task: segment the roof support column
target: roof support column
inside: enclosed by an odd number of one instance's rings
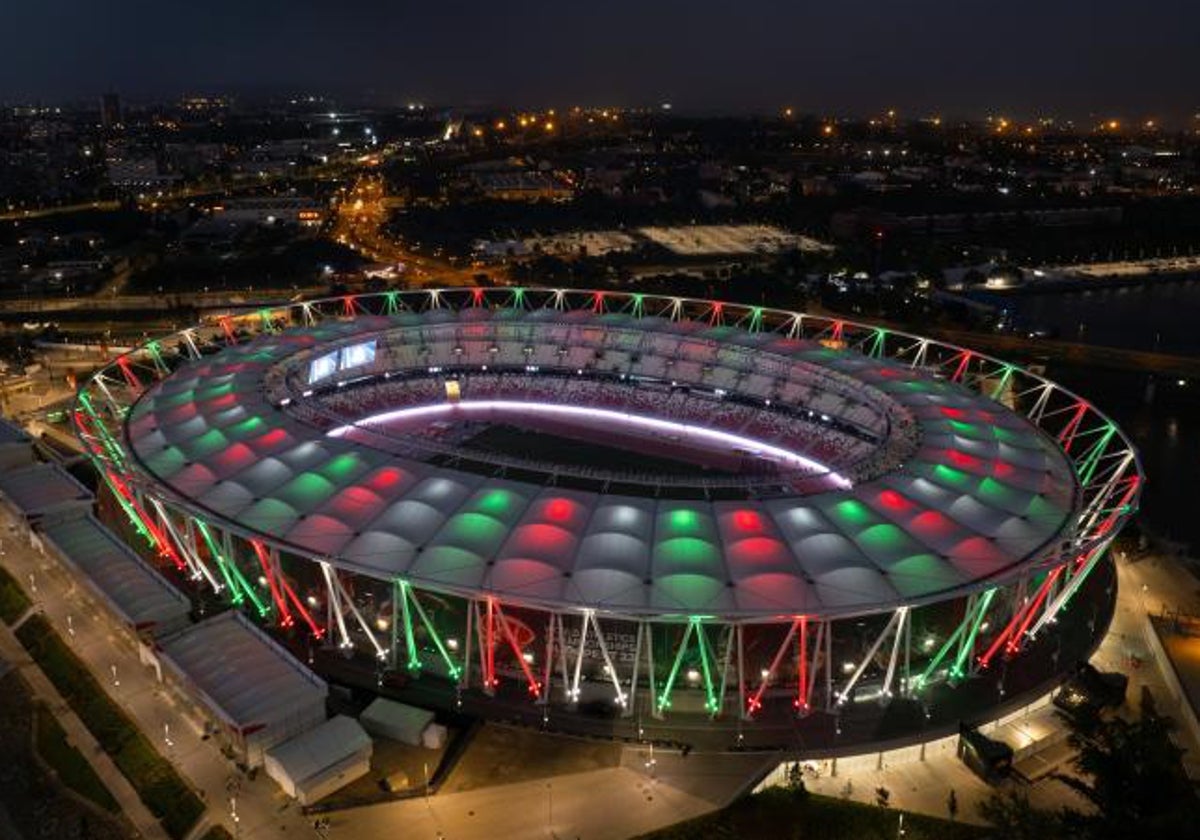
[[[655,705],[660,716],[664,710],[670,706],[670,695],[680,667],[687,650],[689,641],[695,626],[695,622],[689,620],[676,653],[671,670],[661,693],[656,699]]]
[[[572,697],[566,650],[566,638],[563,620],[563,613],[555,613],[555,619],[557,626],[558,653],[559,665],[565,701],[569,703]]]
[[[580,685],[582,668],[589,626],[588,613],[586,609],[582,614],[582,621],[571,685],[570,694],[571,703],[577,703],[580,696]]]
[[[798,712],[802,710],[807,706],[806,697],[807,673],[808,625],[806,616],[800,616],[799,621],[799,633],[797,650],[798,670],[797,695],[794,706]]]
[[[340,597],[329,564],[321,560],[319,564],[325,581],[327,600],[337,627],[339,640],[338,647],[345,650],[353,648],[353,644],[349,637],[344,616]]]
[[[408,601],[406,585],[402,580],[397,579],[394,583],[393,618],[396,613],[395,601],[400,600],[400,613],[404,623],[406,654],[406,666],[409,671],[419,673],[421,669],[421,662],[417,650],[411,612]],[[393,628],[393,640],[395,637],[395,628]],[[395,651],[392,656],[395,661]]]
[[[398,646],[398,625],[399,615],[398,602],[404,598],[400,580],[393,580],[392,586],[391,611],[389,630],[390,630],[390,640],[388,662],[388,667],[393,671],[397,669]]]
[[[194,582],[202,579],[207,580],[217,594],[221,593],[223,586],[195,551],[193,545],[183,538],[165,507],[156,498],[150,497],[150,501],[155,510],[162,525],[169,535],[191,571],[190,577]]]
[[[497,599],[491,598],[488,600],[494,604],[493,615],[499,621],[500,627],[516,659],[518,665],[526,677],[529,691],[535,700],[539,700],[542,694],[542,687],[535,677],[513,632],[510,623],[502,611],[500,603]]]
[[[488,696],[493,696],[496,684],[493,666],[494,658],[491,651],[492,633],[492,626],[491,603],[490,599],[485,599],[486,607],[486,621],[478,600],[473,600],[474,617],[480,664],[483,689]]]
[[[830,622],[826,619],[818,624],[816,640],[812,648],[811,662],[808,668],[808,678],[807,683],[802,684],[803,694],[801,699],[800,714],[805,715],[811,710],[812,696],[818,673],[823,657],[822,651],[825,636]],[[828,670],[828,662],[825,666]]]
[[[464,639],[464,653],[462,673],[459,683],[459,690],[469,688],[470,682],[470,673],[472,661],[472,648],[475,641],[476,628],[475,624],[477,607],[475,600],[466,600],[466,625]]]
[[[551,611],[548,616],[546,634],[543,674],[542,682],[545,689],[539,699],[539,703],[544,706],[548,705],[552,688],[553,665],[556,625],[555,621],[556,613]]]
[[[901,607],[894,612],[883,630],[875,640],[864,657],[859,663],[846,685],[838,692],[836,702],[838,706],[844,705],[850,693],[859,680],[885,640],[897,627],[897,622],[902,620],[902,616],[907,607]],[[889,673],[894,663],[894,650],[893,652],[893,662],[889,664]],[[890,673],[887,681],[890,683]]]
[[[828,630],[825,636],[825,694],[824,709],[829,710],[833,708],[833,661],[832,656],[833,624],[832,620],[827,620]]]
[[[452,680],[458,680],[462,669],[451,657],[448,649],[436,627],[429,617],[416,593],[408,582],[401,579],[400,583],[402,592],[405,597],[404,604],[414,612],[421,622],[430,638],[433,642],[446,667],[448,677]],[[406,619],[408,626],[416,625],[410,619]],[[420,664],[419,652],[417,656]]]
[[[925,365],[929,344],[928,339],[921,339],[918,343],[916,353],[911,364],[911,368],[919,368]]]
[[[895,635],[886,673],[881,700],[891,699],[892,694],[891,688],[897,666],[898,656],[905,637],[905,630],[910,612],[910,608],[906,606],[897,609],[898,623],[895,631]]]
[[[735,626],[736,634],[737,664],[739,701],[739,716],[741,720],[749,720],[749,702],[746,691],[744,647],[744,625],[740,623]]]
[[[336,570],[331,567],[326,563],[322,563],[323,568],[328,568],[328,572],[333,582],[336,591],[343,604],[344,608],[349,610],[370,642],[375,650],[377,660],[381,661],[387,659],[387,652],[376,636],[374,631],[343,584]]]
[[[639,669],[644,639],[644,622],[638,621],[632,670],[629,693],[630,701],[623,709],[621,717],[628,717],[632,715],[638,701],[638,685]]]
[[[801,618],[796,618],[792,622],[781,643],[777,648],[766,673],[762,675],[760,685],[748,702],[747,707],[748,714],[752,715],[761,708],[763,696],[768,685],[775,675],[783,659],[787,654],[791,643],[801,625]]]
[[[585,622],[589,617],[595,630],[600,650],[616,693],[616,702],[623,709],[627,709],[628,703],[626,695],[622,687],[615,663],[610,657],[602,629],[593,610],[588,610],[585,614]]]
[[[1112,537],[1094,548],[1082,559],[1079,569],[1064,585],[1061,592],[1046,607],[1042,614],[1029,632],[1031,638],[1035,636],[1046,623],[1052,622],[1059,611],[1065,606],[1100,560],[1111,545]]]
[[[736,625],[729,624],[725,626],[725,645],[721,673],[720,685],[717,697],[718,701],[718,714],[722,714],[726,696],[730,669],[736,633]]]

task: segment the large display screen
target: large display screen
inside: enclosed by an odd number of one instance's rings
[[[338,351],[333,351],[318,357],[311,362],[308,379],[309,384],[313,384],[331,376],[337,371],[361,367],[372,364],[375,360],[376,348],[376,340],[371,340],[345,347]]]
[[[308,379],[309,384],[312,384],[330,376],[337,370],[338,362],[338,351],[334,351],[314,359],[311,364]]]
[[[371,364],[375,361],[376,341],[372,340],[342,348],[341,353],[340,369],[344,370]]]

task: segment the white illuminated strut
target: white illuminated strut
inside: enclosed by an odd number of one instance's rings
[[[801,454],[754,439],[724,431],[674,421],[607,409],[511,400],[477,400],[452,403],[442,403],[391,410],[363,418],[355,423],[334,428],[327,433],[332,437],[341,437],[365,425],[385,424],[408,419],[446,414],[487,412],[494,410],[549,415],[615,423],[637,428],[651,430],[737,448],[816,474],[826,474],[843,488],[851,488],[852,482],[824,464]]]

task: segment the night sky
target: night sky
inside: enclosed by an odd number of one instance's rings
[[[634,105],[671,101],[679,110],[776,110],[786,104],[806,112],[869,113],[893,106],[908,114],[982,115],[988,113],[1084,117],[1089,114],[1176,119],[1200,110],[1200,3],[1190,0],[799,0],[558,0],[335,0],[223,0],[136,2],[132,0],[9,0],[0,25],[0,101],[91,99],[108,87],[131,99],[222,91],[256,94],[310,91],[391,103],[413,98],[440,104],[601,104]]]

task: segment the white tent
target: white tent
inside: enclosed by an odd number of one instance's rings
[[[421,746],[423,732],[435,720],[433,712],[382,698],[377,698],[364,711],[360,717],[361,724],[370,733],[414,746]]]
[[[136,631],[160,636],[179,630],[189,623],[190,604],[189,599],[144,562],[124,543],[92,516],[88,515],[47,522],[42,529],[45,541],[56,550],[65,563],[82,573],[83,578],[97,594],[119,617]]]
[[[228,611],[160,640],[160,660],[202,706],[223,724],[231,743],[252,767],[262,763],[264,750],[320,724],[325,718],[326,684],[237,611]]]
[[[94,501],[94,495],[65,470],[56,464],[36,463],[11,469],[0,470],[0,495],[29,523],[36,523],[46,517],[88,510]]]
[[[267,773],[289,795],[295,798],[303,805],[311,804],[366,774],[369,770],[373,747],[372,741],[357,721],[345,716],[337,716],[268,750],[265,755],[264,766]]]

